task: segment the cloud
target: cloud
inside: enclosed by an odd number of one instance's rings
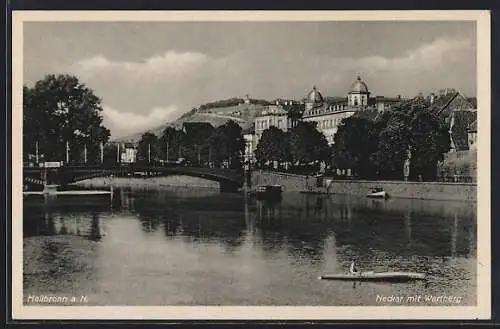
[[[323,73],[318,83],[322,83],[329,89],[337,92],[346,91],[355,77],[359,75],[368,80],[371,91],[377,90],[387,94],[402,93],[407,96],[413,96],[420,91],[438,89],[446,87],[463,88],[471,89],[470,78],[475,76],[475,48],[471,40],[466,38],[439,38],[429,43],[422,44],[399,55],[391,57],[377,56],[367,56],[356,58],[323,58],[318,61],[325,63]]]
[[[266,53],[244,49],[215,57],[199,52],[182,52],[170,50],[136,61],[114,60],[102,55],[96,55],[76,62],[67,70],[78,76],[103,99],[104,116],[114,136],[137,132],[163,124],[166,120],[173,120],[183,113],[206,102],[233,97],[242,97],[246,94],[256,98],[292,97],[298,99],[305,96],[309,88],[315,83],[325,96],[343,96],[359,73],[373,93],[380,95],[400,95],[412,96],[421,91],[450,87],[471,89],[475,81],[471,76],[475,76],[475,46],[470,39],[442,37],[428,43],[423,43],[396,56],[389,57],[373,54],[356,57],[340,57],[333,54],[320,54],[310,51],[287,53],[281,57],[271,48]]]
[[[174,119],[178,109],[174,106],[163,108],[156,107],[143,114],[138,114],[124,111],[120,111],[111,107],[105,106],[103,109],[103,120],[105,125],[111,127],[115,132],[119,132],[119,134],[115,134],[117,137],[149,129],[160,125],[168,120]]]
[[[420,69],[431,69],[442,64],[444,60],[456,57],[457,53],[471,48],[471,44],[470,40],[466,39],[455,38],[451,39],[447,38],[440,38],[428,44],[424,44],[417,48],[413,49],[398,57],[390,58],[379,57],[375,56],[362,58],[357,64],[361,67],[370,68],[373,70],[383,70],[387,69],[402,70],[408,69],[412,70],[417,68]],[[357,63],[351,63],[351,66],[355,66]]]
[[[183,52],[167,51],[160,55],[150,57],[141,62],[119,61],[112,61],[102,55],[97,55],[90,58],[81,60],[77,62],[72,66],[72,70],[88,75],[98,74],[104,71],[115,71],[119,70],[126,73],[141,76],[146,76],[152,74],[167,74],[174,75],[183,74],[191,70],[195,70],[211,58],[204,54],[195,52]]]

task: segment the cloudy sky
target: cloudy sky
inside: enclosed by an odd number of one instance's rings
[[[476,31],[474,22],[163,22],[30,22],[24,24],[24,83],[30,86],[49,73],[73,73],[103,100],[105,124],[110,128],[115,138],[160,125],[205,102],[249,94],[253,98],[273,99],[278,97],[300,99],[315,85],[326,96],[338,96],[345,95],[356,76],[360,75],[367,84],[372,94],[388,96],[414,96],[420,92],[427,93],[446,87],[456,88],[468,96],[476,96]]]

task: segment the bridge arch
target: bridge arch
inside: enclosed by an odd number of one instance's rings
[[[131,177],[138,173],[143,173],[142,178],[176,175],[181,175],[201,178],[218,182],[220,186],[220,190],[224,192],[229,192],[234,191],[243,186],[243,172],[239,170],[229,169],[190,167],[180,167],[182,166],[168,167],[140,166],[121,166],[112,168],[84,167],[63,167],[55,169],[46,169],[52,171],[53,183],[60,185],[65,185],[92,178],[115,176],[119,177],[124,176]],[[43,178],[47,177],[44,173],[44,168],[24,168],[24,181],[33,183],[44,184]]]

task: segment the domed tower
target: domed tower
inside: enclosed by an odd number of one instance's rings
[[[348,106],[355,106],[355,107],[368,105],[369,93],[370,95],[367,85],[363,82],[359,76],[358,76],[356,80],[351,86],[350,90],[348,94]]]
[[[305,110],[310,110],[311,108],[319,106],[323,104],[323,98],[321,94],[314,85],[313,88],[308,94],[307,97],[305,104]]]

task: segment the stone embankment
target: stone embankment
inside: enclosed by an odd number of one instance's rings
[[[306,192],[332,194],[339,194],[365,196],[373,187],[381,187],[393,198],[406,198],[419,199],[442,200],[469,201],[477,201],[477,185],[474,183],[455,183],[433,182],[418,182],[384,181],[348,180],[337,180],[325,178],[319,180],[315,177],[289,174],[285,173],[270,172],[255,170],[252,174],[252,186],[261,185],[272,185],[277,184],[283,186],[284,191]]]

